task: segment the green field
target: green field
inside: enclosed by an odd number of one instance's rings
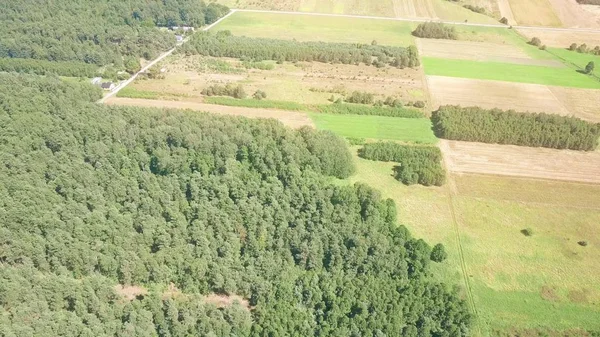
[[[433,75],[476,79],[506,81],[570,87],[579,88],[600,88],[600,82],[594,78],[584,74],[579,73],[573,68],[568,67],[564,68],[524,65],[495,62],[482,62],[463,60],[457,60],[423,57],[422,60],[426,75]]]
[[[576,51],[572,51],[562,48],[548,48],[548,51],[565,62],[567,62],[580,68],[584,69],[588,62],[593,61],[596,66],[596,73],[600,73],[600,56],[586,53],[579,53]]]
[[[474,305],[478,314],[473,335],[490,336],[497,330],[547,329],[566,330],[580,328],[600,330],[600,285],[597,281],[600,275],[596,267],[600,254],[600,240],[596,234],[600,229],[600,209],[596,200],[600,192],[600,186],[501,177],[469,175],[453,176],[452,181],[455,188],[441,187],[406,186],[395,180],[391,174],[393,163],[374,162],[355,157],[358,172],[345,182],[365,182],[381,191],[383,196],[395,199],[401,221],[415,235],[433,243],[442,242],[445,246],[450,258],[443,264],[435,265],[436,277],[462,285],[462,294],[468,296],[461,270],[457,236],[458,231]],[[534,235],[528,238],[519,232],[525,228],[532,228]],[[576,243],[586,239],[590,244],[583,248]]]
[[[353,115],[339,115],[329,114],[313,113],[309,115],[319,129],[323,129],[330,130],[339,135],[344,137],[387,140],[394,140],[406,142],[425,143],[436,143],[437,139],[434,135],[431,129],[431,123],[429,119],[421,118],[404,118],[375,116]]]
[[[414,24],[407,22],[384,20],[318,16],[270,13],[236,12],[213,28],[215,31],[222,30],[229,30],[235,35],[281,39],[295,39],[301,41],[313,41],[359,43],[370,43],[374,40],[383,45],[398,46],[407,46],[415,43],[411,34]]]

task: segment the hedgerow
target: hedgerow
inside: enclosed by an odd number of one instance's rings
[[[515,145],[591,151],[597,147],[597,142],[600,135],[600,124],[588,122],[574,117],[569,117],[539,113],[519,113],[511,110],[505,111],[498,109],[488,110],[478,107],[442,106],[432,114],[432,119],[434,131],[438,137],[453,140],[471,141],[488,143],[511,144]]]
[[[394,162],[401,163],[394,168],[396,179],[408,185],[417,184],[428,186],[434,185],[439,186],[443,185],[445,181],[445,171],[441,164],[442,160],[441,152],[438,147],[428,146],[422,146],[406,145],[390,142],[381,142],[377,143],[367,143],[359,152],[359,156],[366,159],[379,161]]]

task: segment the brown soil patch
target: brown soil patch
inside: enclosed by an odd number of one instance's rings
[[[580,44],[585,43],[589,46],[593,46],[600,45],[600,31],[565,31],[543,30],[532,28],[533,29],[525,28],[519,28],[518,32],[530,39],[534,37],[539,37],[542,43],[550,47],[566,48],[574,43]]]
[[[569,291],[568,296],[568,297],[571,302],[578,303],[589,303],[589,299],[588,298],[589,294],[589,290],[585,289],[581,290],[573,290]]]
[[[252,310],[253,308],[249,303],[249,301],[240,296],[236,295],[232,295],[214,294],[215,293],[207,295],[203,298],[204,302],[212,304],[219,308],[223,308],[231,306],[237,303],[242,306],[248,310]]]
[[[299,112],[271,109],[259,109],[240,107],[232,107],[192,102],[142,99],[138,99],[113,97],[106,101],[106,104],[111,105],[137,106],[146,107],[166,108],[183,109],[187,109],[223,115],[242,116],[250,118],[270,118],[277,119],[285,125],[294,128],[299,128],[305,126],[314,127],[314,124],[307,114]]]
[[[568,116],[570,113],[547,86],[542,85],[497,81],[478,80],[436,76],[427,76],[427,81],[432,98],[432,104],[434,108],[444,105],[479,106],[485,108],[513,109],[519,111],[554,113]]]
[[[555,12],[562,23],[564,27],[579,28],[596,28],[600,27],[599,21],[600,15],[594,13],[586,10],[583,6],[579,5],[575,0],[549,0],[553,7]]]
[[[545,300],[550,301],[558,301],[561,299],[560,298],[556,292],[556,288],[545,285],[541,288],[541,289],[540,293],[542,298]]]
[[[133,300],[138,296],[142,295],[146,295],[148,293],[147,289],[144,288],[139,286],[135,286],[121,285],[119,284],[114,287],[115,292],[128,300]]]
[[[577,117],[594,122],[600,122],[600,90],[588,89],[582,89],[550,86],[549,88],[557,99],[561,102],[562,105],[568,107],[570,113]]]
[[[482,61],[491,61],[532,65],[560,67],[564,67],[563,63],[553,60],[537,60],[533,59],[526,53],[519,48],[509,44],[504,44],[458,40],[422,39],[416,39],[417,45],[421,54],[428,57]]]
[[[600,184],[600,152],[587,152],[516,146],[440,140],[440,147],[444,155],[444,159],[449,170],[458,173],[474,173],[560,180]]]

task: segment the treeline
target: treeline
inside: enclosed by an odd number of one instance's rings
[[[600,7],[600,0],[578,0],[576,1],[580,4],[591,5],[599,5]]]
[[[203,1],[189,0],[160,1],[156,0],[133,0],[129,1],[109,0],[104,1],[84,0],[42,1],[25,0],[21,1],[4,1],[0,13],[0,57],[44,60],[49,61],[75,61],[101,66],[112,64],[123,69],[123,57],[128,56],[139,58],[153,59],[159,52],[172,48],[176,42],[174,33],[157,29],[156,26],[200,26],[214,21],[228,12],[228,8],[215,4],[205,5]]]
[[[205,88],[201,91],[201,95],[212,96],[229,96],[237,99],[241,99],[246,98],[247,95],[242,85],[241,84],[235,85],[231,83],[227,83],[225,86],[216,84]]]
[[[337,114],[371,115],[382,116],[408,118],[422,118],[425,116],[421,111],[414,109],[399,107],[377,106],[369,106],[353,104],[335,103],[337,104],[328,104],[312,106],[311,110],[315,110],[320,113]]]
[[[317,42],[301,42],[289,40],[283,40],[234,36],[228,31],[221,31],[215,34],[208,32],[195,34],[179,51],[188,55],[196,54],[215,57],[230,57],[244,59],[250,59],[254,61],[274,60],[278,62],[310,62],[314,61],[328,63],[356,64],[361,63],[369,65],[383,64],[401,68],[419,66],[418,51],[414,45],[407,48],[362,44],[333,43]]]
[[[381,199],[379,193],[365,185],[335,186],[327,176],[346,177],[352,173],[352,158],[343,140],[331,133],[309,129],[294,131],[273,120],[260,120],[145,108],[104,106],[92,103],[99,92],[89,84],[66,84],[55,78],[0,74],[1,165],[0,174],[0,331],[6,336],[253,336],[393,336],[424,337],[469,335],[470,315],[458,293],[431,278],[431,259],[439,260],[426,242],[412,237],[404,226],[399,226],[394,201]],[[248,307],[235,304],[219,310],[204,298],[206,294],[239,295],[248,300]],[[148,293],[134,292],[129,300],[113,288],[119,284],[145,288]]]
[[[94,77],[97,73],[97,66],[80,62],[63,61],[65,62],[30,59],[12,58],[0,58],[0,71],[7,72],[17,72],[41,75],[55,75],[75,77]]]
[[[445,39],[450,39],[454,40],[458,39],[458,35],[456,31],[455,27],[451,26],[438,22],[426,22],[418,25],[412,33],[414,36],[422,38]]]
[[[442,166],[442,157],[440,149],[434,146],[426,146],[404,145],[392,142],[380,142],[376,143],[367,143],[359,150],[359,156],[366,159],[379,161],[394,162],[400,163],[400,165],[394,167],[395,178],[407,185],[419,184],[427,186],[442,186],[445,182],[446,177],[444,168]]]
[[[574,117],[568,117],[556,115],[539,113],[519,113],[511,110],[505,111],[498,109],[487,110],[477,107],[443,106],[432,114],[432,120],[435,134],[440,138],[455,140],[528,146],[591,151],[597,147],[600,134],[600,124],[584,121]]]

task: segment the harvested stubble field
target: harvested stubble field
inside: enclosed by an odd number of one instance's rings
[[[488,175],[450,174],[450,186],[440,187],[406,186],[395,180],[392,174],[393,163],[374,162],[355,157],[357,173],[344,182],[350,183],[364,182],[380,190],[383,197],[394,199],[400,214],[404,215],[402,221],[413,233],[431,242],[442,242],[450,255],[445,263],[434,266],[436,276],[462,284],[461,263],[461,249],[478,314],[474,331],[479,331],[483,335],[493,335],[497,329],[515,330],[543,327],[550,329],[600,328],[600,321],[593,318],[599,316],[600,288],[597,282],[598,272],[594,267],[600,257],[600,242],[596,234],[600,228],[600,208],[596,200],[600,192],[600,185]],[[528,238],[520,233],[523,228],[532,228],[534,235]],[[589,245],[583,248],[576,243],[580,240],[588,240]]]
[[[316,62],[308,63],[274,65],[274,70],[243,69],[237,60],[220,58],[219,61],[227,63],[230,70],[235,69],[235,73],[222,73],[218,70],[206,70],[203,66],[207,60],[218,60],[199,56],[184,56],[176,55],[160,66],[165,69],[164,79],[139,80],[131,84],[132,88],[139,90],[180,96],[179,100],[202,102],[201,91],[210,85],[231,83],[242,84],[246,92],[250,95],[259,89],[265,91],[269,100],[290,101],[306,104],[329,104],[328,99],[333,95],[337,98],[358,91],[375,93],[378,99],[383,99],[387,96],[393,96],[406,102],[419,100],[426,101],[426,87],[421,69],[376,68],[372,66],[358,65],[328,64]]]
[[[586,152],[517,146],[441,140],[440,146],[444,155],[444,159],[449,170],[456,173],[470,173],[500,175],[580,182],[600,184],[600,152]]]
[[[537,36],[543,43],[549,47],[568,48],[573,43],[581,44],[585,43],[589,46],[593,46],[600,45],[600,30],[596,31],[560,31],[544,30],[532,28],[525,29],[521,28],[517,31],[529,39]]]
[[[521,25],[538,26],[545,26],[558,27],[562,24],[555,12],[549,0],[508,0],[509,2],[512,13],[516,22]]]
[[[531,112],[554,113],[562,115],[571,115],[572,113],[553,93],[550,87],[544,85],[470,79],[439,76],[426,76],[434,110],[442,105],[479,106],[485,108],[498,108],[506,110],[511,109],[522,112]],[[572,89],[573,93],[582,89]],[[577,116],[581,114],[572,112]]]
[[[482,42],[474,41],[446,40],[436,39],[416,39],[416,43],[420,53],[422,56],[438,58],[497,62],[554,67],[564,67],[565,65],[558,60],[544,59],[536,59],[532,57],[521,48],[513,44],[505,43]]]
[[[110,105],[133,106],[181,109],[186,109],[223,115],[241,116],[251,118],[270,118],[277,119],[285,125],[294,128],[299,128],[305,126],[315,127],[312,121],[305,113],[294,111],[290,111],[271,109],[260,109],[240,107],[221,106],[194,102],[159,100],[126,98],[118,97],[112,97],[104,103]]]
[[[570,113],[577,117],[594,122],[600,122],[600,90],[588,89],[581,89],[561,87],[549,87],[555,97],[559,99],[562,104],[567,107]]]

